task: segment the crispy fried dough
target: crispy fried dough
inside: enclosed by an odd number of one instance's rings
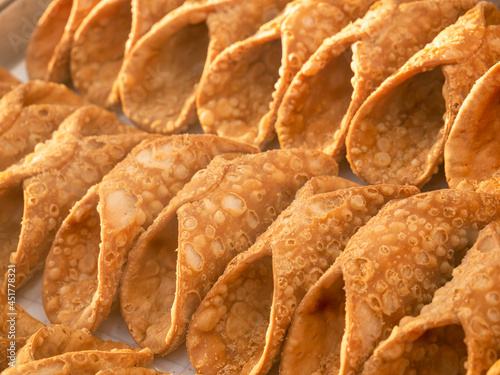
[[[161,20],[166,14],[182,5],[187,0],[158,0],[153,2],[146,0],[132,0],[132,24],[130,34],[126,44],[125,56],[129,53],[132,47],[137,43],[140,38],[148,32],[155,23]],[[199,0],[190,0],[194,2]]]
[[[369,183],[387,182],[422,186],[436,172],[443,157],[444,146],[461,104],[477,79],[500,59],[500,50],[498,41],[500,37],[500,12],[491,3],[480,2],[452,25],[443,30],[432,42],[412,57],[393,75],[384,81],[372,95],[363,103],[351,123],[346,141],[347,149],[347,156],[353,172]]]
[[[119,366],[125,367],[144,366],[149,366],[153,360],[153,355],[149,349],[144,349],[138,352],[124,349],[119,349],[112,351],[89,350],[65,353],[57,356],[46,358],[31,362],[18,366],[9,368],[2,373],[6,375],[45,374],[56,374],[61,375],[65,374],[78,375],[89,375],[98,373],[101,370],[112,368]]]
[[[135,130],[131,131],[125,124],[117,125],[111,120],[116,118],[114,114],[101,114],[105,110],[93,106],[82,108],[71,115],[60,127],[74,130],[55,132],[54,136],[32,154],[27,156],[21,163],[13,165],[0,174],[0,200],[2,206],[9,207],[9,211],[2,211],[0,231],[3,240],[0,245],[0,272],[4,276],[9,261],[16,266],[16,287],[20,286],[30,278],[34,272],[41,268],[57,231],[73,204],[85,194],[88,188],[101,180],[103,176],[111,170],[116,163],[123,159],[134,146],[151,135]],[[123,134],[104,135],[92,135],[96,129],[99,134],[100,123],[105,131],[124,129]]]
[[[206,133],[213,133],[262,147],[274,136],[274,125],[278,108],[282,98],[292,79],[305,61],[320,45],[324,39],[339,31],[350,22],[364,14],[374,0],[359,0],[344,2],[333,0],[324,1],[310,0],[296,0],[288,5],[284,11],[277,18],[262,26],[257,33],[246,39],[230,46],[219,55],[210,66],[200,83],[197,98],[197,105],[200,122]]]
[[[191,360],[198,372],[205,374],[220,374],[239,373],[266,374],[277,359],[295,308],[307,291],[331,265],[344,248],[350,237],[374,215],[388,200],[404,198],[419,192],[418,188],[389,185],[361,187],[347,180],[330,178],[330,189],[317,192],[306,184],[292,203],[256,242],[250,249],[235,258],[208,294],[193,317],[188,334],[187,345]]]
[[[500,147],[500,113],[499,109],[500,89],[500,64],[497,63],[482,76],[476,83],[462,105],[445,146],[444,157],[444,163],[447,182],[451,188],[467,185],[472,189],[476,188],[483,182],[492,178],[500,173],[500,159],[498,151]]]
[[[285,148],[298,147],[318,149],[332,155],[338,160],[343,157],[346,133],[353,116],[370,93],[409,59],[413,54],[421,49],[443,29],[456,21],[458,17],[474,6],[475,1],[446,0],[437,2],[430,1],[396,2],[381,2],[373,6],[363,18],[354,22],[335,35],[325,40],[321,46],[309,59],[292,81],[279,109],[276,127],[281,146]]]
[[[33,151],[37,144],[47,140],[65,118],[79,107],[85,104],[84,100],[62,85],[38,81],[31,81],[19,85],[3,96],[0,100],[0,171],[20,160],[25,155]]]
[[[49,5],[37,24],[36,28],[31,36],[26,55],[26,62],[28,73],[30,79],[38,79],[63,83],[69,82],[70,78],[69,64],[70,56],[70,51],[72,47],[74,35],[77,29],[84,18],[100,0],[53,0]]]
[[[0,358],[0,371],[4,370],[12,362],[13,358],[9,358],[25,345],[27,339],[34,333],[45,325],[30,315],[22,308],[15,303],[15,296],[13,287],[5,290],[0,287],[0,320],[2,323],[0,326],[0,348],[2,355]],[[15,276],[14,271],[10,275]],[[12,298],[14,295],[14,301]]]
[[[87,350],[111,351],[115,349],[128,349],[134,351],[140,350],[120,342],[106,341],[100,339],[94,336],[87,330],[76,330],[66,326],[60,325],[50,325],[40,329],[29,338],[23,348],[19,350],[16,356],[16,365],[20,365],[46,358],[52,357],[66,353]]]
[[[132,151],[128,157],[108,174],[99,185],[94,186],[74,207],[58,232],[46,263],[42,288],[43,303],[49,320],[76,328],[86,328],[94,332],[109,313],[116,295],[123,267],[129,251],[134,245],[139,235],[146,230],[160,212],[197,171],[206,167],[217,154],[257,152],[257,148],[211,135],[180,135],[171,137],[163,136],[143,143]]]
[[[99,371],[96,375],[159,375],[166,374],[164,375],[169,375],[171,374],[155,371],[157,370],[138,367],[128,368],[117,367],[117,368]]]
[[[375,217],[352,237],[343,253],[339,256],[334,264],[308,292],[297,309],[289,331],[283,352],[281,367],[281,374],[302,373],[334,373],[343,374],[358,373],[379,342],[388,337],[393,327],[405,316],[418,314],[424,305],[430,302],[435,291],[451,279],[452,269],[458,264],[469,247],[474,243],[481,228],[500,217],[500,196],[444,189],[416,195],[384,206]]]
[[[333,175],[337,173],[337,167],[333,160],[319,152],[307,150],[274,150],[269,152],[239,157],[230,161],[220,158],[214,159],[207,169],[199,172],[170,203],[140,238],[131,254],[122,279],[120,302],[123,316],[133,337],[139,345],[152,348],[154,353],[165,354],[176,348],[184,340],[188,322],[202,299],[233,257],[249,248],[256,239],[291,202],[296,192],[309,178],[319,175]]]
[[[76,33],[71,54],[71,74],[74,85],[85,98],[94,103],[107,107],[119,107],[119,99],[117,79],[122,66],[124,57],[141,37],[158,21],[166,14],[181,5],[186,0],[164,0],[160,1],[136,0],[104,0],[99,3],[85,19]]]
[[[436,292],[431,303],[423,307],[418,317],[404,317],[393,330],[388,339],[378,346],[371,358],[365,363],[363,375],[386,374],[414,373],[457,374],[480,375],[489,370],[500,355],[500,314],[498,310],[499,297],[498,286],[500,282],[500,221],[489,225],[481,231],[476,243],[467,253],[461,264],[453,272],[453,279]]]
[[[168,14],[151,29],[135,46],[126,58],[118,83],[124,112],[137,126],[150,131],[168,134],[179,132],[197,122],[195,103],[196,88],[204,70],[220,51],[233,43],[250,35],[279,11],[289,1],[285,0],[207,0],[186,3]]]
[[[71,56],[70,68],[72,80],[75,87],[83,96],[91,102],[109,108],[119,108],[119,99],[116,81],[123,62],[125,47],[131,29],[132,19],[131,0],[102,0],[83,21],[75,34]]]

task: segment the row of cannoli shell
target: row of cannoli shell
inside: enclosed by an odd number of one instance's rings
[[[178,135],[155,137],[144,142],[135,148],[105,176],[102,182],[91,187],[74,206],[55,237],[46,262],[42,287],[42,298],[46,314],[51,321],[77,328],[86,328],[94,332],[109,313],[116,296],[123,266],[139,235],[147,229],[162,210],[197,171],[206,167],[214,157],[220,154],[252,152],[257,151],[254,147],[211,135]]]
[[[194,315],[188,333],[187,346],[191,360],[197,371],[204,374],[241,373],[266,374],[277,359],[295,309],[306,292],[331,265],[344,248],[350,237],[372,217],[384,204],[393,199],[405,198],[419,192],[417,188],[391,185],[361,186],[338,177],[318,177],[312,179],[298,192],[294,201],[250,248],[233,259],[217,282],[211,289]]]
[[[323,153],[310,150],[273,150],[267,152],[237,157],[215,158],[207,169],[199,172],[178,194],[141,236],[131,253],[122,278],[120,292],[120,302],[122,314],[132,336],[140,346],[151,348],[155,354],[168,354],[184,341],[189,321],[201,301],[232,259],[238,254],[248,249],[276,218],[292,201],[298,189],[310,178],[321,175],[337,175],[337,167],[334,161]]]
[[[500,11],[489,2],[480,2],[456,22],[439,33],[433,41],[413,56],[394,74],[384,81],[359,109],[352,121],[346,141],[348,159],[354,172],[369,183],[397,181],[403,183],[421,185],[428,181],[437,170],[443,158],[444,147],[463,101],[476,81],[493,65],[500,59],[500,52],[497,41],[500,35]]]
[[[374,90],[388,77],[395,72],[413,55],[434,39],[438,33],[453,23],[477,2],[457,1],[434,1],[391,2],[380,3],[370,9],[365,16],[324,41],[293,79],[280,107],[276,124],[277,133],[282,147],[301,147],[321,149],[339,159],[343,156],[345,139],[351,120],[361,105]]]
[[[364,367],[363,374],[395,374],[401,371],[419,373],[423,371],[446,374],[457,373],[465,373],[469,375],[486,373],[491,374],[494,370],[489,371],[500,356],[500,314],[498,307],[500,301],[498,288],[500,264],[500,221],[495,221],[481,231],[475,244],[467,253],[462,262],[453,272],[453,279],[436,292],[431,303],[423,308],[417,316],[409,316],[402,319],[392,331],[390,336],[379,346]]]
[[[211,61],[216,54],[229,45],[252,34],[264,23],[275,16],[286,4],[288,0],[253,0],[249,1],[229,0],[164,0],[160,1],[128,0],[79,1],[53,0],[38,23],[31,38],[27,54],[27,69],[30,77],[60,82],[71,82],[89,101],[108,107],[117,107],[122,99],[125,112],[140,126],[164,133],[178,132],[195,121],[192,94],[193,87],[200,78],[206,60]],[[142,108],[148,104],[155,107],[156,117],[145,116],[149,111]],[[159,96],[172,102],[164,109],[156,103]],[[139,82],[138,87],[130,92],[132,79]],[[138,103],[140,110],[136,114]]]
[[[282,354],[281,373],[336,373],[341,374],[360,373],[378,344],[389,337],[394,327],[405,317],[418,315],[424,306],[431,302],[436,291],[452,279],[453,269],[458,266],[469,249],[476,241],[479,231],[491,222],[498,220],[499,196],[482,193],[445,189],[423,193],[385,205],[378,214],[354,235],[333,265],[307,293],[298,307],[289,330]]]

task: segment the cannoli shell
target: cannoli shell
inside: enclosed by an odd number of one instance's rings
[[[56,137],[50,140],[33,155],[26,157],[25,163],[15,165],[0,174],[0,198],[3,204],[11,207],[11,211],[5,212],[2,219],[4,225],[1,230],[7,240],[1,243],[1,269],[5,275],[8,261],[16,266],[16,287],[20,286],[30,278],[34,272],[41,268],[59,227],[71,208],[86,192],[90,187],[101,180],[103,176],[109,172],[117,162],[121,161],[133,147],[151,135],[141,132],[83,137],[81,133],[76,132],[62,132],[60,137]],[[84,108],[71,116],[67,127],[71,127],[76,118],[84,123],[89,121],[89,114]]]
[[[87,330],[76,330],[66,326],[60,325],[50,325],[40,329],[29,338],[23,348],[19,350],[16,356],[16,365],[20,365],[70,352],[88,350],[111,351],[117,349],[126,349],[136,351],[140,349],[132,347],[121,342],[107,341],[102,340],[94,336]]]
[[[207,295],[192,319],[187,344],[191,360],[198,372],[206,374],[238,373],[266,374],[277,359],[295,308],[308,290],[334,261],[344,248],[350,237],[374,215],[384,203],[392,199],[404,198],[419,192],[417,188],[387,185],[362,187],[347,183],[342,180],[331,186],[333,191],[315,194],[301,189],[292,203],[256,242],[249,250],[237,256]]]
[[[124,349],[118,349],[113,351],[109,351],[89,350],[65,353],[57,356],[46,358],[31,362],[18,366],[9,368],[2,373],[6,375],[16,375],[36,373],[53,374],[72,374],[76,375],[95,374],[99,371],[105,369],[114,368],[118,366],[128,367],[141,366],[149,366],[153,360],[153,355],[149,349],[144,349],[140,351],[135,351]]]
[[[74,207],[58,232],[46,263],[42,288],[42,297],[46,313],[50,321],[67,325],[76,328],[86,328],[94,332],[109,313],[118,290],[118,285],[128,253],[141,233],[145,231],[159,213],[198,170],[205,168],[216,155],[235,152],[257,152],[256,148],[211,135],[177,135],[156,137],[137,146],[124,161],[117,165],[99,184],[92,187]]]
[[[283,352],[281,370],[282,374],[301,372],[307,373],[335,371],[341,374],[358,373],[379,343],[388,337],[393,327],[399,323],[400,319],[408,315],[418,315],[423,306],[431,302],[434,292],[451,279],[452,271],[475,241],[479,231],[490,222],[498,219],[498,208],[499,200],[498,196],[446,189],[420,194],[385,205],[373,219],[352,237],[343,253],[339,256],[334,264],[306,294],[296,312],[289,331]]]
[[[202,299],[233,257],[249,248],[257,238],[291,202],[296,192],[309,178],[319,175],[336,175],[337,165],[323,153],[307,150],[274,150],[263,153],[243,156],[229,161],[217,157],[207,169],[198,173],[170,203],[141,237],[131,253],[122,281],[120,300],[123,316],[134,339],[141,346],[151,347],[154,352],[160,354],[168,353],[184,341],[187,325]]]
[[[0,101],[0,171],[20,160],[25,155],[33,151],[36,145],[50,138],[52,134],[63,120],[85,102],[65,86],[41,81],[32,81],[19,85],[2,97]]]
[[[294,78],[280,106],[276,126],[277,133],[282,147],[301,147],[318,149],[339,159],[343,156],[346,134],[352,118],[365,99],[386,79],[429,42],[443,29],[453,23],[467,10],[474,6],[476,1],[446,0],[438,2],[421,1],[403,2],[380,2],[373,6],[364,17],[352,23],[336,34],[325,40],[318,50],[311,56],[300,71]]]
[[[60,83],[66,83],[70,82],[69,60],[75,32],[84,18],[100,0],[52,0],[42,16],[39,20],[30,40],[26,54],[26,63],[29,76],[31,80],[38,79]]]
[[[149,131],[168,134],[180,132],[189,126],[197,123],[195,104],[195,97],[197,86],[205,68],[222,49],[237,41],[249,36],[267,21],[266,17],[273,15],[282,8],[287,1],[283,0],[253,0],[241,2],[236,0],[213,0],[205,1],[187,2],[164,17],[137,43],[125,59],[123,68],[119,78],[119,88],[124,112],[136,125]]]
[[[363,374],[392,374],[401,371],[420,373],[425,370],[430,373],[484,374],[495,363],[500,353],[500,332],[498,304],[498,288],[500,264],[500,222],[496,221],[490,224],[481,231],[475,244],[467,253],[461,264],[453,272],[453,279],[436,292],[431,303],[423,307],[418,317],[404,317],[393,330],[389,338],[379,345],[370,359],[365,365]]]
[[[500,360],[497,360],[493,366],[488,370],[487,375],[499,375],[500,373]]]
[[[109,108],[119,108],[119,99],[116,81],[123,62],[126,43],[130,34],[132,19],[131,0],[104,0],[99,2],[92,11],[83,21],[75,34],[70,63],[71,77],[74,85],[81,95],[91,102]]]
[[[157,371],[153,369],[151,369],[140,367],[134,367],[128,368],[118,367],[113,369],[103,370],[99,371],[96,375],[162,375],[160,374],[170,375],[170,374],[162,372]]]
[[[129,53],[132,47],[137,43],[139,39],[149,31],[156,22],[160,21],[163,16],[182,5],[187,0],[158,0],[153,2],[146,0],[132,0],[132,23],[129,38],[126,43],[125,56]]]
[[[105,107],[118,108],[120,103],[117,79],[123,64],[124,57],[143,35],[158,21],[166,14],[181,5],[186,0],[165,0],[159,1],[131,0],[105,0],[100,2],[84,20],[77,31],[71,52],[71,60],[70,65],[73,84],[84,97],[90,101]]]
[[[443,157],[444,146],[461,105],[476,80],[500,59],[500,50],[496,41],[500,34],[500,12],[491,3],[480,2],[454,23],[439,33],[433,41],[410,58],[398,71],[383,82],[370,96],[359,109],[351,123],[346,141],[347,149],[347,157],[353,171],[368,183],[388,182],[421,186],[437,171]]]
[[[5,355],[0,356],[0,372],[8,367],[12,360],[11,355],[11,347],[16,353],[24,345],[29,337],[45,325],[31,316],[13,300],[13,296],[15,297],[14,285],[7,285],[7,289],[0,288],[0,319],[3,323],[0,326],[0,349]],[[11,321],[15,321],[15,325],[12,325]]]
[[[10,91],[16,86],[20,84],[20,81],[9,73],[6,69],[0,66],[0,98],[8,92]]]
[[[259,31],[250,37],[229,47],[214,60],[201,83],[197,98],[198,113],[203,130],[208,133],[214,133],[263,147],[274,135],[274,124],[276,120],[276,114],[282,98],[293,77],[307,59],[319,46],[325,38],[337,32],[351,21],[364,14],[373,1],[369,0],[350,2],[349,6],[343,7],[336,1],[320,1],[298,0],[289,4],[277,18],[262,26]]]
[[[445,171],[448,184],[451,188],[456,188],[460,184],[469,184],[473,190],[482,182],[500,174],[500,158],[498,154],[500,139],[498,135],[500,128],[500,118],[497,112],[499,108],[498,101],[500,94],[500,64],[497,63],[491,68],[477,81],[461,107],[454,125],[445,146],[444,156],[445,164]]]

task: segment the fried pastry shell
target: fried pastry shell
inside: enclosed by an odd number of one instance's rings
[[[62,85],[40,81],[31,81],[19,85],[0,98],[0,171],[17,162],[24,156],[33,151],[36,145],[50,138],[52,134],[66,117],[79,107],[85,104],[84,100]]]
[[[288,0],[250,0],[246,1],[226,0],[187,2],[169,13],[150,30],[134,47],[125,60],[118,84],[124,112],[136,125],[146,130],[166,134],[177,133],[196,123],[195,95],[198,83],[206,66],[227,46],[250,35],[283,8]]]
[[[425,184],[437,170],[443,158],[444,146],[461,105],[476,80],[498,61],[500,54],[497,41],[500,36],[500,12],[491,3],[480,2],[456,22],[439,33],[433,41],[407,61],[398,71],[383,82],[361,106],[352,121],[346,138],[347,158],[354,173],[368,183],[388,183],[411,184],[418,186]]]
[[[79,375],[96,374],[101,370],[123,366],[121,367],[149,366],[153,360],[153,355],[149,349],[144,349],[140,351],[136,351],[124,349],[118,349],[111,351],[87,350],[67,353],[26,363],[22,365],[6,369],[3,374],[7,375],[36,374],[66,374]]]
[[[500,314],[498,310],[500,273],[500,222],[496,221],[488,225],[481,231],[475,244],[467,253],[462,262],[453,272],[452,280],[436,291],[430,304],[423,307],[419,315],[412,317],[406,317],[393,329],[389,338],[379,345],[370,359],[365,364],[362,375],[378,374],[425,373],[480,375],[486,373],[500,356]]]
[[[120,103],[117,80],[123,64],[124,57],[143,35],[158,21],[166,14],[181,5],[186,0],[164,0],[160,1],[134,0],[105,0],[100,2],[84,20],[76,32],[71,53],[71,60],[70,64],[72,81],[76,89],[89,101],[109,108],[118,108]]]
[[[146,230],[160,212],[197,171],[206,167],[216,155],[227,153],[247,153],[256,152],[257,148],[211,135],[177,135],[156,137],[140,144],[97,185],[93,186],[76,204],[56,235],[46,262],[42,287],[42,298],[46,314],[51,322],[64,324],[76,328],[86,328],[94,332],[109,313],[116,296],[121,275],[129,251],[134,245],[139,235]]]
[[[88,350],[111,351],[117,349],[126,349],[134,351],[140,350],[120,342],[102,340],[94,336],[87,330],[76,330],[66,326],[60,325],[49,325],[41,328],[30,337],[23,348],[18,351],[16,355],[16,364],[17,366],[46,358],[52,357],[66,353]]]
[[[443,29],[456,21],[458,17],[474,6],[475,1],[447,0],[443,1],[381,2],[372,7],[363,18],[356,21],[326,40],[308,60],[292,81],[279,108],[276,129],[282,148],[299,147],[318,149],[333,156],[338,160],[344,156],[346,135],[350,123],[357,110],[366,99],[381,83],[428,43]]]
[[[209,292],[194,315],[188,333],[187,346],[192,361],[198,373],[209,374],[249,373],[256,374],[266,374],[277,359],[295,308],[307,291],[331,265],[344,248],[350,237],[374,215],[388,200],[404,198],[419,192],[417,188],[387,185],[361,187],[349,181],[338,178],[330,178],[329,188],[314,192],[310,182],[300,190],[292,203],[254,244],[249,250],[235,257],[226,270]]]
[[[0,350],[5,354],[0,357],[0,372],[8,367],[11,361],[10,355],[11,347],[16,352],[24,346],[29,337],[44,326],[43,323],[34,318],[21,307],[12,300],[12,293],[7,289],[0,288],[0,320],[2,323],[0,326]],[[15,326],[11,325],[12,320],[15,322]],[[11,327],[14,327],[14,331],[10,331]],[[13,339],[12,335],[16,336]]]
[[[92,135],[94,129],[99,134],[100,124],[106,131],[121,129],[111,120],[116,119],[114,114],[102,114],[105,110],[94,107],[84,107],[67,118],[61,127],[67,131],[55,132],[55,136],[41,146],[33,153],[0,174],[0,200],[5,207],[9,207],[9,211],[2,211],[0,219],[2,224],[0,230],[4,239],[0,245],[0,270],[2,275],[6,275],[8,261],[16,267],[16,287],[21,287],[43,264],[58,229],[74,204],[118,162],[123,159],[132,148],[151,135],[131,129],[122,123],[123,134],[101,135]]]
[[[138,367],[125,368],[121,367],[111,368],[113,369],[102,370],[95,374],[98,375],[163,375],[161,374],[167,375],[171,375],[168,373],[160,372],[153,369]]]
[[[291,324],[283,351],[280,373],[325,373],[346,374],[360,372],[364,363],[371,355],[378,344],[389,336],[392,329],[405,316],[418,314],[423,306],[431,302],[434,292],[451,279],[452,271],[476,240],[479,230],[500,217],[499,196],[444,189],[420,194],[385,205],[373,219],[352,237],[343,253],[339,256],[333,265],[307,293],[297,309]]]
[[[130,255],[122,280],[120,299],[122,314],[132,336],[140,346],[150,347],[156,354],[167,354],[184,341],[188,323],[202,299],[233,257],[249,248],[257,238],[291,202],[296,192],[309,178],[320,175],[337,175],[337,166],[330,158],[319,152],[307,150],[274,150],[263,153],[239,157],[232,160],[215,158],[207,169],[199,172],[170,203],[140,238]]]
[[[274,126],[279,105],[292,79],[305,61],[320,45],[323,40],[339,31],[350,22],[363,15],[374,0],[357,0],[346,2],[334,1],[296,0],[288,5],[277,18],[264,25],[252,36],[227,48],[213,61],[200,84],[197,97],[198,116],[205,133],[213,133],[262,147],[275,136]]]
[[[37,79],[62,83],[69,83],[70,79],[70,71],[69,67],[70,57],[70,51],[73,45],[74,35],[81,22],[91,10],[101,0],[52,0],[42,16],[39,20],[35,29],[31,36],[26,54],[26,62],[28,74],[31,80]]]
[[[500,158],[498,154],[500,143],[500,138],[498,134],[500,129],[500,118],[498,113],[500,94],[500,64],[497,63],[477,81],[462,105],[445,146],[444,155],[444,163],[447,182],[451,188],[476,189],[484,182],[498,175],[500,171]]]
[[[119,101],[118,90],[116,81],[123,62],[125,46],[130,33],[132,20],[131,0],[104,0],[99,2],[89,15],[85,18],[75,34],[71,56],[70,68],[72,80],[76,89],[89,101],[107,108],[119,108]]]

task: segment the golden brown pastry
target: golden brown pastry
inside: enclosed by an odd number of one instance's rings
[[[436,172],[443,157],[443,149],[460,107],[476,80],[500,59],[500,12],[492,3],[480,2],[452,25],[443,30],[433,41],[407,61],[397,72],[383,82],[371,96],[363,103],[351,123],[346,142],[348,159],[353,171],[368,183],[389,183],[410,184],[421,186]]]
[[[118,349],[113,351],[88,350],[64,353],[60,355],[26,363],[15,367],[10,367],[1,374],[9,375],[42,374],[61,374],[84,375],[95,374],[102,370],[119,367],[149,366],[153,360],[153,355],[149,349],[144,349],[140,351],[136,351],[125,349]]]
[[[25,344],[29,337],[45,325],[34,318],[16,303],[15,281],[15,268],[8,272],[10,276],[8,279],[9,283],[6,289],[0,288],[0,320],[2,323],[0,326],[0,349],[2,353],[0,357],[0,371],[14,364],[16,354]]]
[[[497,360],[493,366],[488,370],[487,375],[499,375],[500,373],[500,360]]]
[[[182,4],[186,0],[157,0],[153,1],[145,0],[102,0],[84,20],[75,35],[71,55],[71,75],[74,86],[89,101],[103,106],[115,108],[119,106],[118,84],[117,79],[122,66],[124,57],[141,37],[158,21],[166,14]]]
[[[281,366],[281,374],[310,373],[332,373],[345,375],[360,372],[365,362],[379,343],[388,337],[392,329],[405,316],[418,315],[424,305],[430,303],[435,292],[451,279],[452,271],[475,241],[479,231],[489,223],[498,220],[500,197],[493,195],[444,189],[420,194],[385,205],[373,219],[353,236],[342,253],[333,265],[307,293],[297,309],[291,324],[283,351]]]
[[[124,367],[118,367],[110,369],[100,371],[95,375],[163,375],[161,374],[171,375],[167,373],[161,372],[151,369],[140,367],[122,368]]]
[[[276,129],[281,146],[285,148],[295,147],[314,148],[332,155],[338,160],[344,156],[346,134],[352,118],[360,106],[379,85],[429,42],[443,29],[453,23],[477,2],[473,1],[445,0],[443,1],[389,1],[376,3],[362,19],[357,20],[336,34],[324,41],[320,47],[308,60],[294,78],[281,103],[276,124]]]
[[[38,79],[60,83],[66,83],[70,82],[69,60],[75,32],[84,18],[100,0],[52,0],[42,16],[39,20],[35,29],[31,36],[26,55],[26,62],[28,73],[30,79]]]
[[[111,351],[118,349],[126,349],[134,351],[140,350],[120,342],[102,340],[94,336],[87,330],[76,330],[66,326],[60,325],[52,325],[41,328],[29,338],[23,348],[19,350],[16,356],[16,364],[17,366],[46,358],[52,357],[66,353],[88,350]]]
[[[500,64],[497,63],[477,81],[461,107],[444,149],[444,163],[447,182],[451,188],[470,189],[477,189],[480,184],[494,177],[498,177],[500,173],[500,158],[499,154],[500,144],[500,137],[499,133],[500,127],[499,97],[500,93]]]
[[[79,107],[85,104],[84,100],[62,85],[40,81],[31,81],[19,85],[0,98],[0,171],[17,162],[24,156],[33,151],[36,145],[50,138],[52,134],[66,117]]]
[[[274,126],[279,105],[292,79],[307,59],[320,45],[323,40],[339,31],[356,18],[363,16],[374,0],[354,0],[347,3],[335,0],[297,0],[290,3],[277,18],[264,25],[252,36],[227,48],[213,61],[200,84],[197,97],[198,116],[205,132],[216,134],[262,147],[275,135]]]
[[[120,299],[122,314],[133,338],[142,347],[150,347],[154,353],[165,354],[171,351],[184,341],[188,323],[203,298],[233,257],[249,248],[257,238],[291,202],[296,192],[309,178],[320,175],[337,175],[337,166],[333,160],[320,152],[307,150],[274,150],[267,152],[233,158],[215,158],[206,170],[200,171],[169,204],[140,238],[130,255],[122,280]]]
[[[379,345],[364,367],[363,375],[384,374],[419,374],[423,373],[480,375],[486,373],[500,356],[500,313],[498,309],[500,294],[498,288],[500,280],[500,221],[490,224],[480,232],[477,241],[464,258],[462,262],[453,272],[453,279],[436,292],[431,303],[423,307],[419,315],[402,319],[392,331],[388,339]]]
[[[64,324],[76,328],[86,328],[94,332],[109,313],[116,296],[119,282],[128,253],[141,233],[145,231],[161,211],[198,170],[205,168],[216,155],[227,153],[242,153],[258,151],[253,147],[210,135],[178,135],[158,137],[140,144],[97,185],[93,186],[76,204],[56,235],[46,263],[42,288],[42,297],[46,314],[51,322]]]
[[[150,131],[168,134],[180,132],[197,121],[195,102],[196,88],[206,66],[227,46],[252,34],[263,24],[273,17],[284,7],[288,0],[202,0],[204,1],[187,2],[168,14],[151,29],[132,49],[125,60],[118,84],[124,112],[137,126]]]
[[[223,274],[209,292],[192,318],[187,338],[188,353],[197,372],[205,374],[238,374],[243,373],[266,374],[277,359],[288,327],[296,307],[306,292],[328,268],[344,248],[350,237],[374,215],[388,200],[404,198],[419,192],[417,188],[387,185],[361,187],[349,181],[337,177],[321,178],[312,178],[300,191],[292,203],[254,244],[251,248],[233,259]]]
[[[97,107],[92,106],[81,108],[66,119],[54,136],[21,162],[10,167],[0,174],[0,205],[9,209],[0,211],[0,235],[3,240],[0,244],[0,274],[5,275],[9,262],[16,267],[16,286],[19,287],[31,277],[33,273],[43,267],[44,261],[59,227],[73,205],[118,162],[123,159],[134,146],[151,135],[135,130],[123,124],[117,126],[113,121],[117,116]],[[101,134],[101,130],[122,129],[122,133],[95,135]]]

